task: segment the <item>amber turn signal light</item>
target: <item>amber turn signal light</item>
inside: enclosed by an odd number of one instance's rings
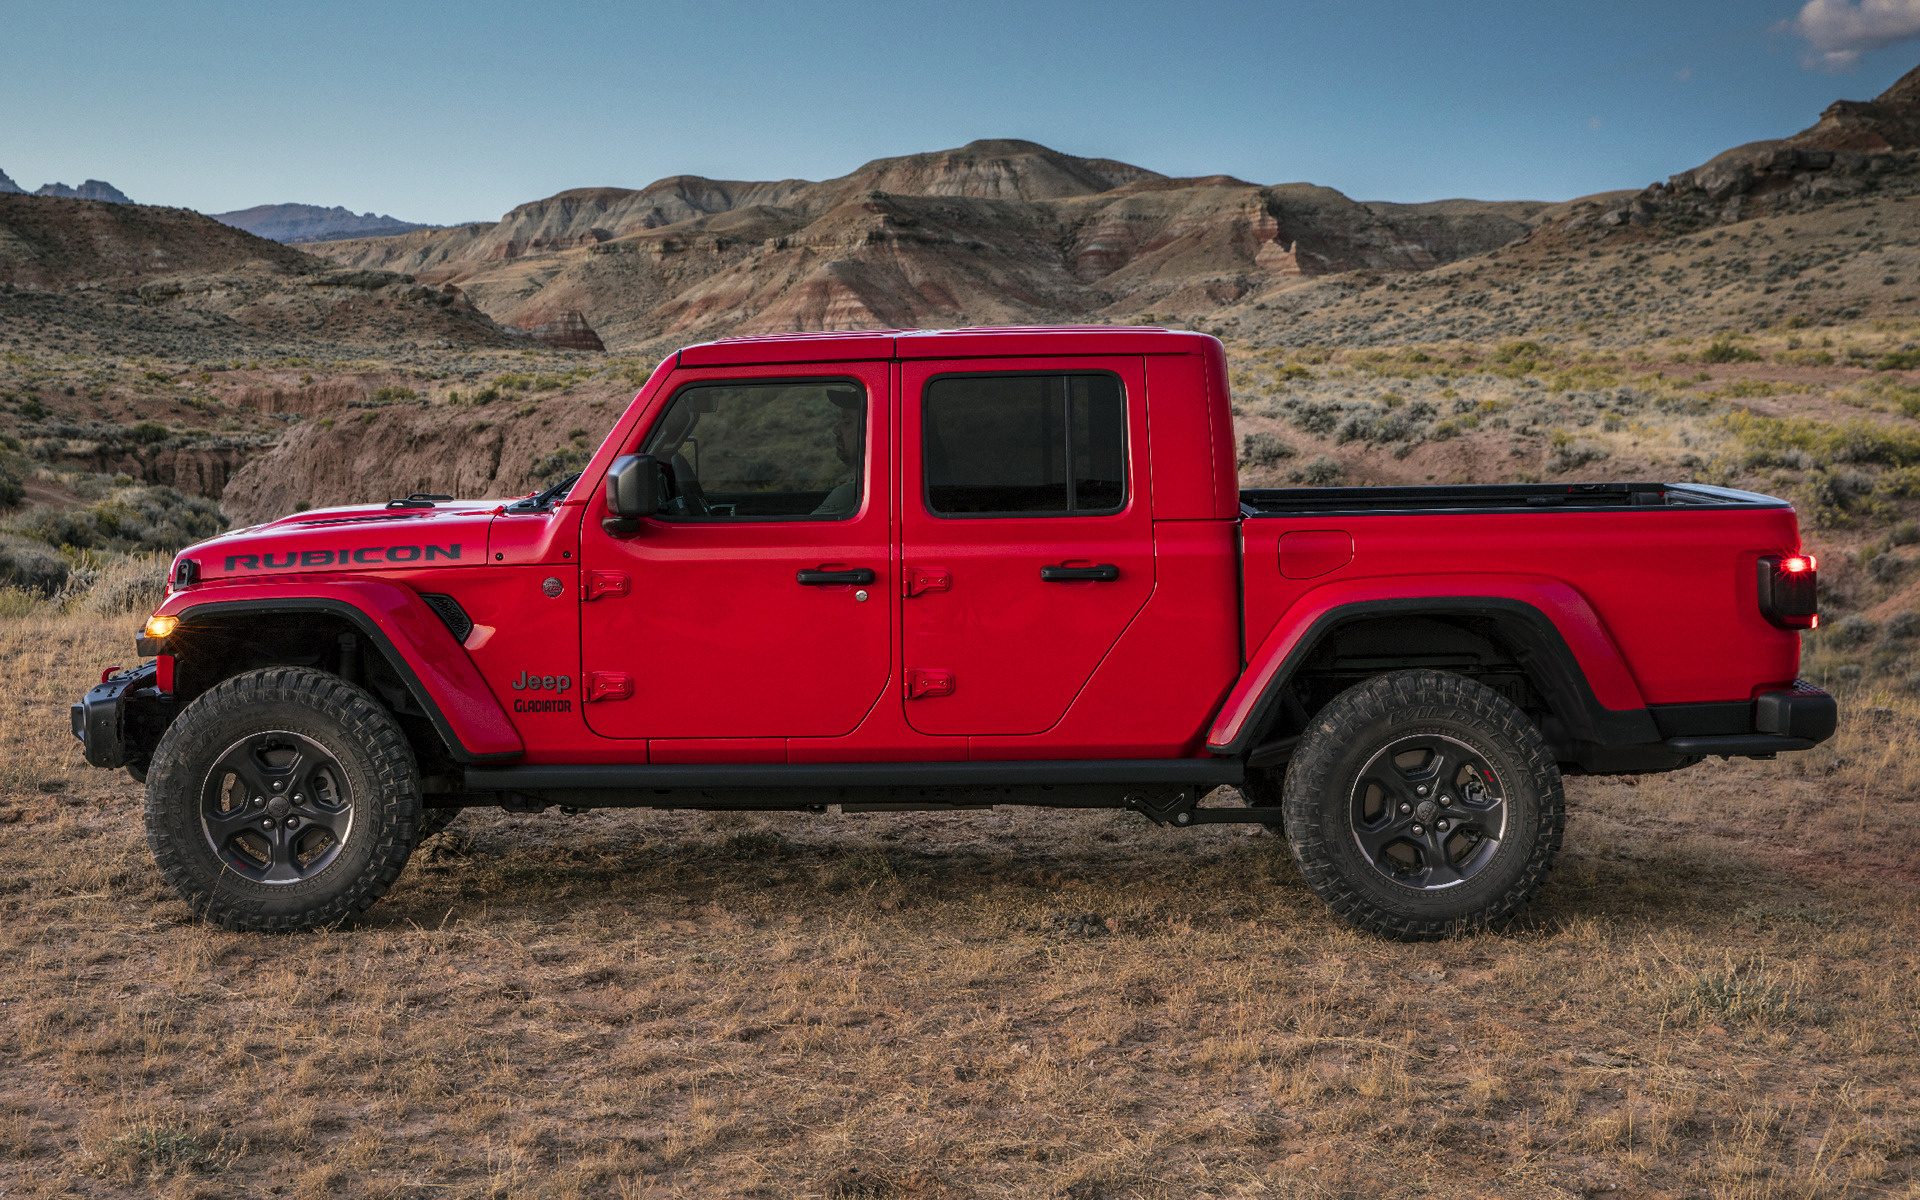
[[[154,615],[149,618],[144,627],[144,633],[146,637],[154,639],[163,639],[171,635],[179,625],[179,618],[171,615]]]

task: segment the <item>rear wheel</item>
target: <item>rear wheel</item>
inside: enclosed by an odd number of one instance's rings
[[[386,892],[406,863],[421,818],[414,757],[396,721],[364,691],[334,676],[302,668],[268,668],[228,679],[191,702],[162,737],[149,772],[145,813],[149,844],[165,879],[200,916],[229,929],[296,930],[338,923],[362,911]]]
[[[1368,931],[1410,942],[1503,925],[1523,911],[1558,856],[1564,823],[1564,799],[1558,767],[1534,722],[1507,700],[1472,679],[1424,670],[1383,675],[1344,692],[1313,717],[1286,775],[1285,809],[1292,850],[1310,886],[1347,921]]]

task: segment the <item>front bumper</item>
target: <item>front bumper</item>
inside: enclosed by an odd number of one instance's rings
[[[73,733],[82,743],[85,759],[95,767],[112,768],[125,766],[144,767],[171,717],[173,708],[173,697],[158,691],[158,664],[151,662],[116,674],[89,690],[70,710]]]

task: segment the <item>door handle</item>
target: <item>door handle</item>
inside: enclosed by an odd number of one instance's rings
[[[795,576],[800,585],[815,586],[866,585],[874,584],[876,577],[875,570],[864,568],[842,570],[800,569]]]
[[[1072,566],[1057,564],[1044,566],[1040,570],[1040,580],[1047,582],[1063,582],[1084,581],[1111,582],[1119,579],[1120,573],[1118,565],[1106,564],[1087,566]]]

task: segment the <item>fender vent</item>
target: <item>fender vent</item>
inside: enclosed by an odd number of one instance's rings
[[[422,593],[421,598],[445,624],[457,642],[463,643],[472,631],[474,623],[455,598],[445,594]]]

